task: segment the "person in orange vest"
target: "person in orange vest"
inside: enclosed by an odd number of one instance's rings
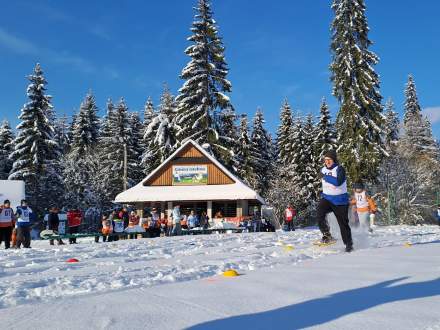
[[[110,243],[112,240],[111,234],[113,233],[113,228],[112,221],[109,219],[107,214],[104,214],[102,217],[102,222],[101,220],[102,226],[103,242],[106,242],[107,239]]]
[[[357,212],[359,222],[361,229],[366,229],[370,232],[372,232],[370,221],[374,223],[374,218],[377,211],[377,207],[374,201],[366,192],[365,187],[363,183],[355,183],[353,187],[354,189],[354,195],[350,203],[354,206],[354,211]]]
[[[13,209],[10,206],[10,202],[9,200],[5,200],[3,205],[1,206],[0,207],[0,242],[4,240],[5,248],[5,249],[9,249],[10,247],[11,240],[14,223],[15,218]]]
[[[289,202],[287,209],[286,207],[284,214],[285,218],[286,231],[295,231],[294,224],[294,219],[296,215],[296,211]]]

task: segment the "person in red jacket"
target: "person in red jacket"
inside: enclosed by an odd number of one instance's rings
[[[69,230],[69,234],[77,234],[79,231],[79,226],[81,225],[82,219],[82,214],[80,210],[69,210],[67,213],[67,218]],[[69,244],[77,244],[76,237],[72,237],[70,238],[69,239]]]
[[[287,208],[285,209],[284,213],[286,229],[288,231],[295,231],[294,224],[293,222],[296,215],[296,210],[292,207],[293,206],[289,203]]]

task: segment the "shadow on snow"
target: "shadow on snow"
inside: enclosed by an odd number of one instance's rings
[[[381,282],[373,285],[341,292],[337,293],[321,298],[311,300],[269,311],[252,314],[242,315],[202,323],[189,328],[193,330],[200,329],[273,329],[278,327],[281,329],[300,329],[324,324],[331,321],[351,314],[369,309],[380,305],[394,302],[440,295],[440,278],[429,281],[400,284],[395,283],[408,279],[410,277],[402,277],[397,279]]]

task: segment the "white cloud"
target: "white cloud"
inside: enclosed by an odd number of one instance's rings
[[[432,124],[440,123],[440,106],[437,106],[433,107],[428,107],[426,108],[422,111],[424,115],[428,117],[428,118]]]
[[[27,40],[13,35],[7,31],[0,27],[0,47],[2,46],[11,51],[19,54],[37,56],[40,58],[45,58],[53,62],[71,65],[84,72],[89,73],[97,70],[92,63],[85,59],[72,54],[67,51],[56,51],[38,46]]]
[[[12,35],[0,27],[0,45],[2,45],[10,50],[20,54],[26,54],[37,55],[39,52],[38,48],[36,47],[31,43],[23,39],[21,39]]]

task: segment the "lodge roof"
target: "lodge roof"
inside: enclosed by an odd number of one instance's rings
[[[123,203],[147,202],[170,201],[186,201],[219,200],[257,200],[264,204],[264,199],[256,192],[234,175],[206,150],[193,140],[188,140],[183,144],[159,166],[153,171],[148,176],[135,186],[117,195],[114,202]],[[233,181],[233,184],[206,185],[182,186],[160,186],[144,185],[162,169],[167,166],[181,151],[190,144],[199,151]]]

